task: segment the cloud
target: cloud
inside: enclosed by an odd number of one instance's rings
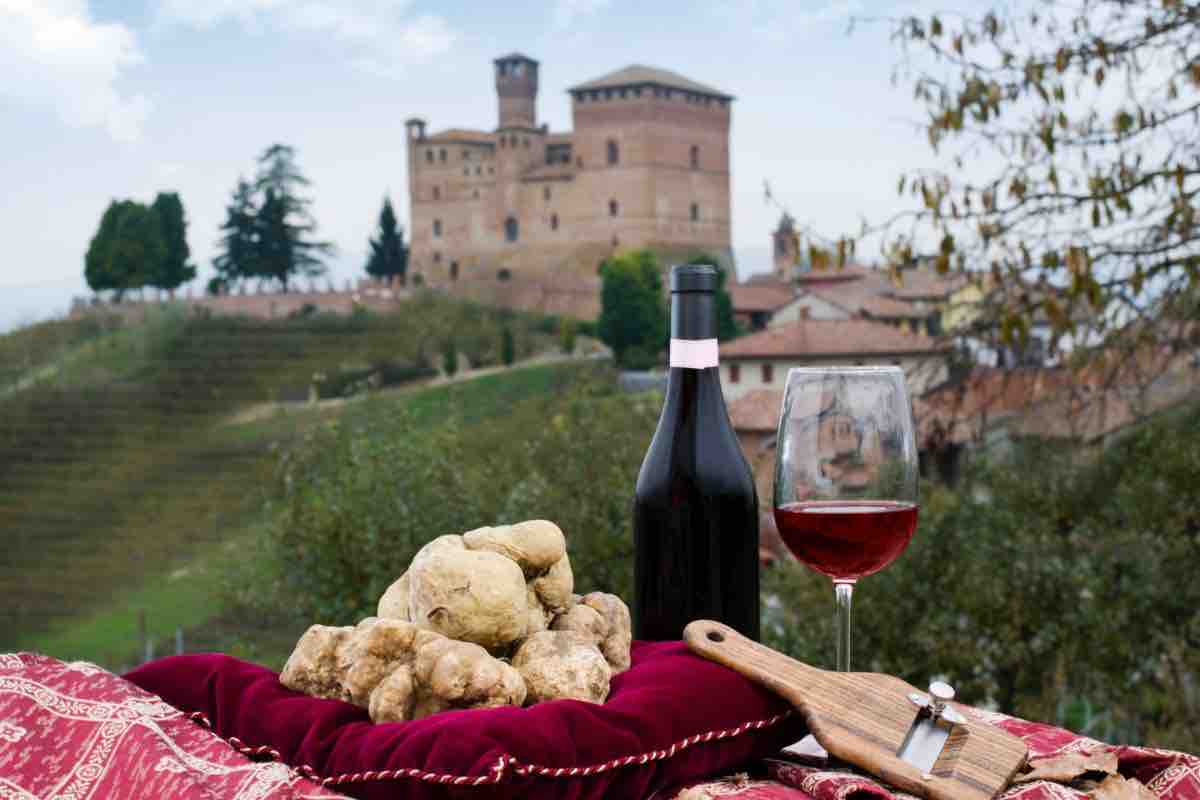
[[[710,7],[716,16],[728,24],[746,29],[755,38],[773,43],[789,43],[799,34],[810,28],[834,23],[845,27],[853,15],[865,13],[868,9],[861,0],[823,0],[819,2],[797,3],[792,0],[721,0]]]
[[[610,4],[612,0],[555,0],[553,15],[553,28],[560,31],[568,29],[577,19],[592,15],[606,9]]]
[[[0,0],[0,94],[21,103],[54,109],[65,122],[76,127],[102,127],[114,140],[125,142],[138,140],[150,106],[144,96],[121,94],[117,85],[124,71],[144,61],[134,32],[118,23],[97,23],[90,16],[86,0]]]
[[[208,30],[227,23],[236,24],[249,33],[279,32],[323,38],[348,52],[352,65],[369,72],[391,76],[400,75],[408,64],[425,62],[449,49],[458,38],[443,17],[432,15],[413,15],[408,13],[411,0],[204,0],[159,0],[156,23],[162,25],[178,25],[200,30]]]

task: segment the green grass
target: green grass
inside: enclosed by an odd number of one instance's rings
[[[556,391],[572,382],[580,371],[591,367],[575,362],[563,362],[527,367],[516,367],[470,380],[442,385],[402,395],[402,401],[418,425],[434,425],[452,416],[466,423],[475,423],[487,418],[505,414],[516,404],[531,397]]]
[[[250,422],[230,423],[247,406],[273,401],[281,386],[307,382],[315,372],[388,360],[419,360],[438,349],[441,336],[454,334],[476,364],[486,363],[501,323],[525,327],[518,339],[524,349],[549,346],[554,337],[538,332],[537,322],[428,297],[389,315],[272,320],[189,317],[167,309],[136,325],[57,323],[0,336],[0,353],[25,353],[28,357],[4,374],[28,376],[30,368],[44,371],[40,379],[0,397],[0,593],[0,651],[19,646],[69,658],[85,658],[120,667],[136,656],[137,611],[145,608],[152,635],[168,637],[178,625],[188,630],[188,647],[205,640],[211,648],[272,658],[296,639],[290,628],[275,636],[256,621],[223,616],[213,588],[221,575],[209,562],[225,543],[243,536],[261,515],[263,498],[271,484],[278,449],[344,410],[337,406],[296,406]],[[513,369],[484,379],[421,390],[414,387],[384,392],[433,425],[452,412],[472,421],[504,412],[510,403],[552,388],[566,377],[569,365]],[[170,579],[180,569],[190,570],[187,580]]]

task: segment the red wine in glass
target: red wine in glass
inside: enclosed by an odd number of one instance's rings
[[[773,510],[780,536],[800,561],[832,579],[835,588],[838,671],[849,672],[851,599],[856,580],[887,567],[908,547],[917,523],[919,496],[919,471],[911,408],[903,371],[897,366],[800,367],[789,370],[776,440],[776,468]]]
[[[795,557],[811,568],[837,581],[853,581],[876,572],[891,564],[908,546],[917,525],[918,509],[914,503],[883,500],[833,500],[789,503],[774,510],[775,521],[782,539]]]

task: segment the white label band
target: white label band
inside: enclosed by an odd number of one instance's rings
[[[670,351],[669,364],[672,368],[676,367],[700,369],[718,366],[718,339],[692,340],[677,339],[671,338],[670,343]]]

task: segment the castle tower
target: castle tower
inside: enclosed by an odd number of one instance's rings
[[[772,233],[774,274],[778,279],[790,282],[796,278],[796,273],[802,268],[799,256],[799,239],[795,226],[793,218],[785,212],[781,217],[777,229]]]
[[[538,88],[538,62],[519,53],[514,53],[495,60],[495,83],[498,97],[499,113],[498,130],[513,129],[523,129],[528,130],[536,128],[536,100]]]

